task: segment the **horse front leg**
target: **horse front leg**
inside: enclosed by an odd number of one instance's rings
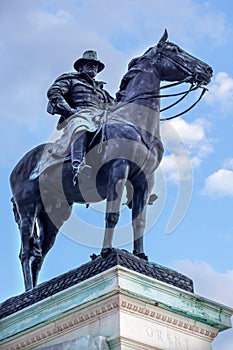
[[[147,205],[149,196],[148,186],[148,182],[141,179],[138,186],[134,186],[134,193],[132,201],[132,222],[134,239],[133,254],[148,261],[148,257],[145,255],[143,243],[144,239],[143,235],[145,230],[146,220]]]
[[[134,237],[133,254],[137,256],[146,260],[148,260],[148,259],[144,252],[144,245],[143,243],[144,239],[143,237],[145,229],[146,219],[146,208],[145,208],[136,216],[138,217],[133,218],[132,224],[133,228]],[[137,213],[137,209],[136,211],[133,213]]]
[[[110,254],[113,249],[112,245],[113,241],[113,236],[115,227],[118,222],[122,196],[125,184],[128,176],[129,168],[127,162],[122,159],[115,160],[110,171],[107,190],[107,197],[106,210],[105,223],[106,221],[104,239],[101,254],[102,257],[105,258]]]

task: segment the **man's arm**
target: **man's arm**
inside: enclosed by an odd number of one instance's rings
[[[49,89],[47,93],[47,97],[49,98],[49,101],[47,109],[48,113],[53,114],[58,114],[62,115],[65,119],[69,117],[77,111],[71,107],[67,102],[65,98],[65,95],[69,92],[71,85],[71,79],[62,79],[55,81],[55,82]]]

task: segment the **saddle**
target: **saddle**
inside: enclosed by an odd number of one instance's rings
[[[29,178],[30,180],[34,180],[40,176],[40,175],[51,167],[60,166],[65,162],[71,162],[71,145],[68,147],[65,154],[60,154],[54,151],[54,143],[48,143],[45,147],[41,158],[37,163],[31,172]],[[88,135],[88,137],[90,141],[87,148],[87,154],[94,146],[99,145],[98,150],[99,153],[103,152],[102,151],[102,145],[104,138],[103,131],[104,133],[104,126],[100,126],[95,132],[91,132],[87,131]]]

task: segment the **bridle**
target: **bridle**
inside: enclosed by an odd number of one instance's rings
[[[198,89],[202,89],[200,95],[194,103],[189,107],[183,111],[172,116],[164,118],[160,118],[160,121],[165,121],[173,119],[178,117],[188,112],[201,100],[205,93],[208,89],[199,83],[195,81],[197,80],[196,74],[186,67],[179,62],[176,61],[164,54],[163,48],[157,47],[156,55],[157,63],[161,56],[163,56],[184,71],[188,76],[182,80],[172,83],[161,86],[158,90],[162,90],[180,85],[180,84],[189,82],[191,84],[190,88],[184,91],[176,93],[166,94],[155,94],[155,90],[144,93],[143,95],[139,94],[135,95],[126,102],[122,105],[130,103],[131,103],[138,99],[157,98],[174,97],[181,96],[180,98],[171,104],[166,107],[161,109],[160,113],[173,107],[183,100],[187,97],[189,93]],[[120,107],[114,106],[114,111],[122,106],[118,106]]]
[[[190,88],[185,91],[178,93],[162,95],[158,95],[159,98],[180,96],[181,94],[181,97],[176,101],[164,108],[159,111],[162,112],[169,109],[173,107],[183,100],[189,93],[198,89],[199,88],[203,89],[202,90],[199,97],[197,99],[192,105],[183,111],[173,116],[168,117],[164,118],[160,118],[161,121],[164,121],[173,119],[178,117],[188,112],[189,111],[201,100],[205,93],[208,89],[197,82],[194,82],[197,80],[196,73],[192,72],[191,70],[180,63],[165,55],[163,51],[159,48],[157,48],[157,53],[158,55],[162,55],[167,58],[166,59],[171,61],[171,62],[177,66],[186,73],[188,73],[188,76],[184,79],[178,82],[173,83],[164,85],[165,86],[160,87],[160,90],[173,87],[181,84],[185,82],[190,82],[190,79],[192,82]]]

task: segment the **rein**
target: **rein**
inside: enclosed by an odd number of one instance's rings
[[[188,108],[181,112],[173,116],[168,117],[164,118],[160,118],[160,121],[164,121],[173,119],[178,117],[186,113],[196,106],[195,105],[201,100],[201,99],[205,93],[208,89],[204,87],[197,84],[192,84],[189,89],[178,93],[158,95],[153,92],[148,92],[143,95],[139,94],[134,96],[126,102],[118,106],[111,107],[111,111],[115,111],[120,108],[124,105],[134,102],[137,99],[157,98],[172,97],[181,96],[179,99],[166,107],[160,110],[160,112],[162,112],[169,109],[173,107],[183,100],[189,93],[196,90],[200,87],[202,89],[201,93],[197,100]],[[181,84],[187,81],[187,78],[183,80],[182,81],[170,84],[165,85],[159,88],[159,90],[160,90],[176,86]]]
[[[173,116],[164,118],[160,118],[160,121],[164,121],[173,119],[178,117],[186,113],[192,109],[201,99],[204,95],[207,90],[208,92],[208,89],[204,87],[201,87],[202,89],[201,93],[197,100],[188,108],[184,110],[184,111],[177,114]],[[161,110],[160,111],[160,112],[165,110],[173,106],[178,103],[185,97],[186,97],[191,90],[187,92],[186,95],[182,96],[179,100],[165,108]],[[198,87],[199,86],[195,87],[198,88]]]

